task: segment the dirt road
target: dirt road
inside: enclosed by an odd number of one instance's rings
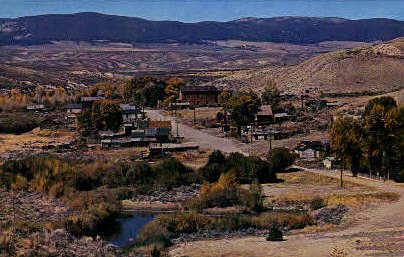
[[[221,138],[211,135],[187,125],[186,124],[178,123],[178,128],[179,136],[185,137],[185,140],[195,142],[199,144],[200,148],[205,148],[216,149],[226,153],[235,152],[239,152],[248,155],[248,152],[244,150],[242,144],[236,140],[229,138]],[[162,115],[158,110],[146,110],[147,116],[154,120],[171,120],[172,122],[173,133],[175,134],[177,127],[177,123],[174,117],[166,116]]]
[[[307,232],[297,233],[285,237],[286,241],[280,242],[268,242],[262,237],[248,237],[191,242],[177,246],[171,250],[170,255],[175,256],[263,256],[279,257],[288,256],[317,257],[332,256],[330,254],[334,248],[341,250],[347,254],[337,256],[377,256],[400,257],[404,256],[404,186],[391,182],[376,181],[360,178],[354,178],[350,176],[344,176],[344,180],[376,188],[383,192],[390,192],[400,194],[400,199],[396,202],[388,204],[381,204],[375,208],[367,209],[358,213],[353,219],[349,226],[344,226],[324,232],[318,233],[309,233]],[[323,170],[305,169],[304,170],[325,175],[336,178],[340,177],[338,172],[328,172]]]

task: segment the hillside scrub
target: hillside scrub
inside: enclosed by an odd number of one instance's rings
[[[30,113],[0,113],[0,133],[4,133],[17,134],[25,133],[30,131],[38,126],[37,117]]]

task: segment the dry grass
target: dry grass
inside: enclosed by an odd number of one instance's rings
[[[339,180],[319,174],[299,171],[300,172],[278,174],[278,178],[283,179],[282,183],[267,184],[263,186],[264,194],[267,196],[266,203],[276,203],[285,204],[290,203],[307,205],[315,198],[322,198],[328,206],[335,206],[339,204],[343,204],[350,208],[365,208],[380,203],[397,201],[400,196],[394,193],[376,191],[376,188],[361,185],[347,181],[344,182],[344,188],[339,188]]]
[[[220,107],[198,107],[200,108],[196,108],[195,113],[197,119],[204,119],[211,120],[216,119],[216,116],[218,112],[222,111],[222,108]],[[189,109],[184,109],[182,110],[178,110],[177,113],[179,116],[185,119],[193,119],[194,115],[194,111]]]
[[[369,193],[357,194],[348,195],[338,194],[332,195],[326,198],[327,205],[334,206],[340,204],[346,205],[350,208],[366,207],[372,205],[378,204],[384,202],[392,202],[396,201],[401,197],[397,194],[388,192],[377,192],[373,193]]]
[[[198,151],[191,151],[172,153],[172,157],[182,162],[186,166],[194,169],[198,169],[206,165],[209,156],[211,152],[211,150],[205,150],[201,149]]]
[[[35,149],[41,149],[42,146],[53,144],[62,144],[70,142],[75,137],[75,133],[71,132],[64,132],[57,135],[57,137],[49,136],[41,136],[31,132],[18,135],[10,134],[0,134],[0,154],[10,151],[28,150]]]

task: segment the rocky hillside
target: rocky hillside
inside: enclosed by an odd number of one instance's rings
[[[31,44],[41,44],[53,41],[88,41],[105,40],[115,42],[138,43],[164,43],[168,42],[199,43],[208,40],[214,41],[219,40],[231,40],[281,42],[300,44],[314,43],[326,41],[347,41],[370,42],[380,40],[389,40],[404,35],[404,21],[400,21],[388,19],[374,19],[352,20],[337,18],[287,17],[265,18],[247,18],[226,22],[211,22],[185,23],[174,21],[151,21],[138,18],[109,15],[94,13],[80,13],[76,14],[65,14],[32,16],[13,19],[0,19],[0,45]]]
[[[284,67],[273,67],[254,70],[236,72],[228,77],[214,82],[217,85],[230,88],[247,89],[262,89],[264,81],[270,78],[275,79],[279,87],[285,91],[298,93],[306,89],[315,89],[319,91],[330,93],[367,92],[387,92],[404,88],[404,38],[398,38],[388,42],[367,47],[363,47],[327,53],[312,58],[296,66]]]

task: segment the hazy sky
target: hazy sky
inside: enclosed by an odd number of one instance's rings
[[[353,19],[383,17],[404,20],[404,0],[342,0],[338,1],[324,0],[313,0],[309,1],[295,0],[275,0],[259,1],[237,0],[233,1],[227,0],[190,0],[186,1],[172,0],[162,0],[158,1],[148,0],[0,0],[0,17],[4,18],[53,13],[73,13],[87,11],[138,17],[155,20],[176,20],[188,22],[207,20],[227,21],[245,17],[303,16],[330,17],[341,17]]]

